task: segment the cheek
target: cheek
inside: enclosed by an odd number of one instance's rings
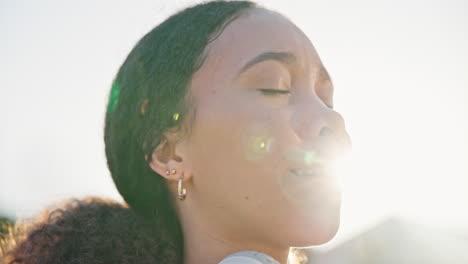
[[[219,196],[232,200],[248,200],[250,205],[256,202],[255,196],[277,196],[279,192],[276,175],[284,162],[278,150],[280,146],[294,143],[295,138],[288,126],[286,112],[265,107],[242,95],[225,98],[213,97],[213,100],[201,102],[197,111],[197,115],[192,132],[191,146],[194,169],[194,180],[200,189],[209,188],[202,194],[213,196],[205,199],[212,199]]]

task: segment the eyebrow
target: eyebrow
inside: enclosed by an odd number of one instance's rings
[[[286,65],[289,65],[297,61],[297,59],[295,55],[289,52],[275,52],[269,51],[260,54],[249,61],[242,67],[237,75],[237,76],[241,74],[250,68],[254,66],[254,65],[267,60],[274,60]]]
[[[248,62],[242,67],[237,75],[238,76],[252,67],[256,64],[268,60],[272,60],[277,61],[287,66],[297,61],[297,57],[293,54],[289,52],[279,52],[267,51],[269,52],[264,52],[257,56],[252,59]],[[322,64],[319,71],[319,75],[323,81],[332,81],[326,68]]]

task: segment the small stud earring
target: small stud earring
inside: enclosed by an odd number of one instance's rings
[[[186,189],[184,188],[182,188],[182,183],[184,178],[183,174],[178,180],[178,197],[180,201],[181,199],[181,201],[185,199],[186,195]]]
[[[173,173],[171,174],[175,174],[176,172],[176,170],[174,169],[170,171]]]
[[[170,173],[169,169],[168,171],[167,169],[165,172],[166,175],[169,175]]]

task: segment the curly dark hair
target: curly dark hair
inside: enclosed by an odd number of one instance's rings
[[[188,134],[195,115],[196,107],[190,96],[189,87],[192,76],[202,65],[207,55],[209,43],[216,39],[226,26],[243,12],[257,6],[249,1],[214,1],[196,5],[176,13],[148,33],[137,43],[121,66],[112,84],[106,113],[104,135],[107,164],[115,184],[128,206],[97,198],[73,201],[60,209],[47,212],[33,225],[18,224],[11,228],[10,237],[3,242],[1,256],[8,264],[19,263],[140,263],[183,263],[183,239],[180,224],[165,179],[151,169],[147,159],[157,147],[164,143],[164,133],[168,131],[180,131]]]
[[[133,263],[172,263],[173,259],[170,254],[161,254],[162,251],[167,250],[167,246],[159,240],[160,235],[157,229],[152,228],[152,224],[135,212],[126,205],[107,199],[95,197],[89,197],[81,200],[71,199],[46,210],[38,217],[32,220],[24,220],[14,225],[10,225],[10,231],[4,239],[0,248],[0,257],[5,263],[12,264],[20,263],[35,264],[59,264],[68,263],[72,264],[97,263],[105,264],[118,263],[128,264]]]

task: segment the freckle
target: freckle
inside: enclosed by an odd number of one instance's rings
[[[249,197],[247,196],[245,196],[244,199],[249,200]]]

